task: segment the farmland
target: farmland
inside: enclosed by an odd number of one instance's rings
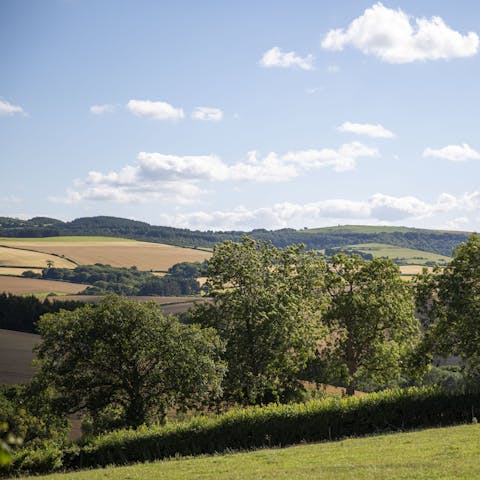
[[[29,382],[32,377],[34,372],[31,363],[34,357],[32,349],[39,341],[40,336],[33,334],[0,329],[0,343],[2,347],[0,350],[0,384],[12,384],[25,383]]]
[[[480,448],[480,425],[463,425],[454,427],[430,429],[414,432],[392,434],[297,446],[281,449],[263,449],[253,452],[166,460],[123,467],[115,467],[30,478],[38,478],[52,480],[140,479],[145,478],[171,480],[204,479],[233,480],[261,478],[266,480],[301,479],[349,480],[354,479],[421,479],[438,480],[455,479],[460,480],[479,478],[478,452]]]
[[[211,253],[205,251],[157,243],[152,243],[118,238],[102,237],[83,237],[73,236],[71,237],[24,238],[0,238],[0,244],[14,248],[3,248],[0,252],[0,265],[21,267],[26,266],[36,266],[45,267],[47,258],[54,261],[55,267],[73,268],[77,265],[89,265],[97,263],[106,264],[116,267],[128,267],[135,266],[140,270],[166,271],[173,265],[180,262],[193,262],[202,261],[210,257]],[[37,259],[36,263],[30,263],[20,255],[29,255]],[[7,250],[10,256],[17,255],[21,257],[2,261]]]
[[[75,263],[64,258],[51,254],[51,252],[47,252],[28,250],[21,248],[13,248],[5,246],[0,246],[0,267],[47,268],[47,262],[53,262],[56,267],[63,268],[75,268]]]
[[[366,253],[372,254],[375,257],[388,257],[400,264],[417,265],[424,265],[428,262],[439,263],[444,263],[450,261],[450,257],[420,250],[377,243],[369,243],[365,244],[359,244],[342,247],[342,250],[346,250],[351,249]]]
[[[30,294],[46,294],[52,292],[59,294],[75,294],[84,290],[88,285],[76,284],[65,282],[50,280],[24,278],[8,276],[0,276],[0,293],[3,292],[19,295]]]

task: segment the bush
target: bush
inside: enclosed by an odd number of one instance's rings
[[[469,422],[480,413],[480,394],[447,394],[433,388],[410,388],[403,390],[395,390],[372,394],[362,397],[334,398],[312,401],[303,404],[271,405],[231,411],[225,414],[211,417],[198,417],[185,422],[147,428],[141,427],[135,430],[121,430],[97,437],[81,445],[75,445],[66,449],[59,458],[52,449],[34,451],[15,457],[12,471],[44,472],[49,465],[54,469],[60,466],[70,469],[149,461],[179,455],[208,454],[230,450],[242,450],[265,446],[284,446],[306,441],[318,441],[385,432]]]

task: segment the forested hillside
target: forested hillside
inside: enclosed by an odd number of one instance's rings
[[[99,216],[81,218],[67,222],[45,217],[36,217],[29,220],[22,220],[0,216],[0,237],[44,237],[68,235],[114,236],[184,246],[210,248],[220,242],[227,240],[239,241],[246,232],[253,239],[271,241],[277,248],[297,243],[304,243],[308,249],[322,249],[350,245],[372,243],[381,243],[412,248],[444,255],[451,256],[453,248],[468,239],[468,233],[461,232],[393,227],[372,228],[368,227],[331,227],[308,230],[283,229],[275,230],[256,229],[250,232],[234,231],[221,232],[192,230],[152,225],[148,223],[115,217]]]

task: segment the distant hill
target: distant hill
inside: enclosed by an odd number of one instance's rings
[[[403,227],[373,226],[344,226],[297,230],[288,228],[277,230],[256,229],[248,232],[238,231],[203,231],[151,225],[145,222],[107,216],[80,218],[67,222],[45,217],[37,217],[27,220],[22,220],[6,217],[0,217],[0,237],[38,238],[43,237],[79,235],[120,237],[183,246],[209,248],[220,242],[227,240],[239,241],[244,233],[257,239],[270,241],[279,247],[302,242],[310,249],[322,249],[361,244],[384,244],[413,249],[449,256],[457,245],[467,240],[469,232],[419,229]]]

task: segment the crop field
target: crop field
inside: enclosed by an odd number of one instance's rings
[[[34,373],[31,363],[34,357],[33,348],[39,341],[39,336],[34,334],[0,329],[0,384],[9,384],[28,383],[32,377]]]
[[[28,269],[28,267],[39,268],[47,268],[47,262],[53,262],[55,267],[64,268],[75,268],[76,264],[68,260],[48,253],[28,250],[17,248],[12,248],[0,245],[0,267],[23,267]]]
[[[157,243],[143,242],[125,239],[104,237],[49,237],[36,239],[10,238],[0,238],[0,245],[7,245],[11,247],[27,249],[44,254],[55,254],[70,260],[79,265],[89,265],[97,263],[108,264],[115,267],[128,267],[135,266],[140,270],[146,270],[165,271],[173,265],[180,262],[191,262],[202,261],[210,257],[211,253],[206,251]],[[53,260],[56,267],[61,267],[60,261],[65,259],[53,256]],[[22,266],[26,264],[17,262],[16,264],[11,263],[7,266]],[[45,259],[41,266],[46,267]]]
[[[20,276],[26,271],[31,271],[35,273],[41,274],[42,272],[42,268],[35,268],[15,267],[0,267],[0,275]]]
[[[188,310],[197,303],[207,301],[204,297],[180,296],[181,297],[155,296],[133,296],[129,298],[142,302],[148,302],[153,301],[160,306],[163,313],[167,315],[170,314],[179,314]],[[97,303],[102,298],[101,296],[87,295],[65,295],[58,298],[58,300],[63,301],[70,300],[79,301],[87,303]],[[51,300],[55,301],[56,297],[52,297]]]
[[[59,480],[96,480],[145,479],[180,480],[248,480],[252,479],[275,480],[305,479],[328,480],[365,480],[369,479],[384,480],[416,479],[431,480],[471,480],[480,478],[480,464],[477,459],[480,448],[480,425],[463,425],[453,427],[430,429],[419,431],[296,446],[280,449],[262,449],[254,452],[209,456],[181,458],[122,467],[114,467],[38,477],[29,477],[30,479]]]
[[[423,265],[427,262],[441,263],[448,262],[452,259],[446,256],[414,249],[407,248],[384,244],[371,243],[369,244],[359,244],[342,247],[342,249],[352,249],[371,254],[376,257],[387,257],[395,260],[401,263],[412,265]]]
[[[50,292],[54,292],[58,294],[75,294],[84,290],[88,285],[70,283],[66,282],[49,280],[24,278],[8,276],[0,276],[0,293],[4,292],[18,295],[29,294],[45,294]]]

